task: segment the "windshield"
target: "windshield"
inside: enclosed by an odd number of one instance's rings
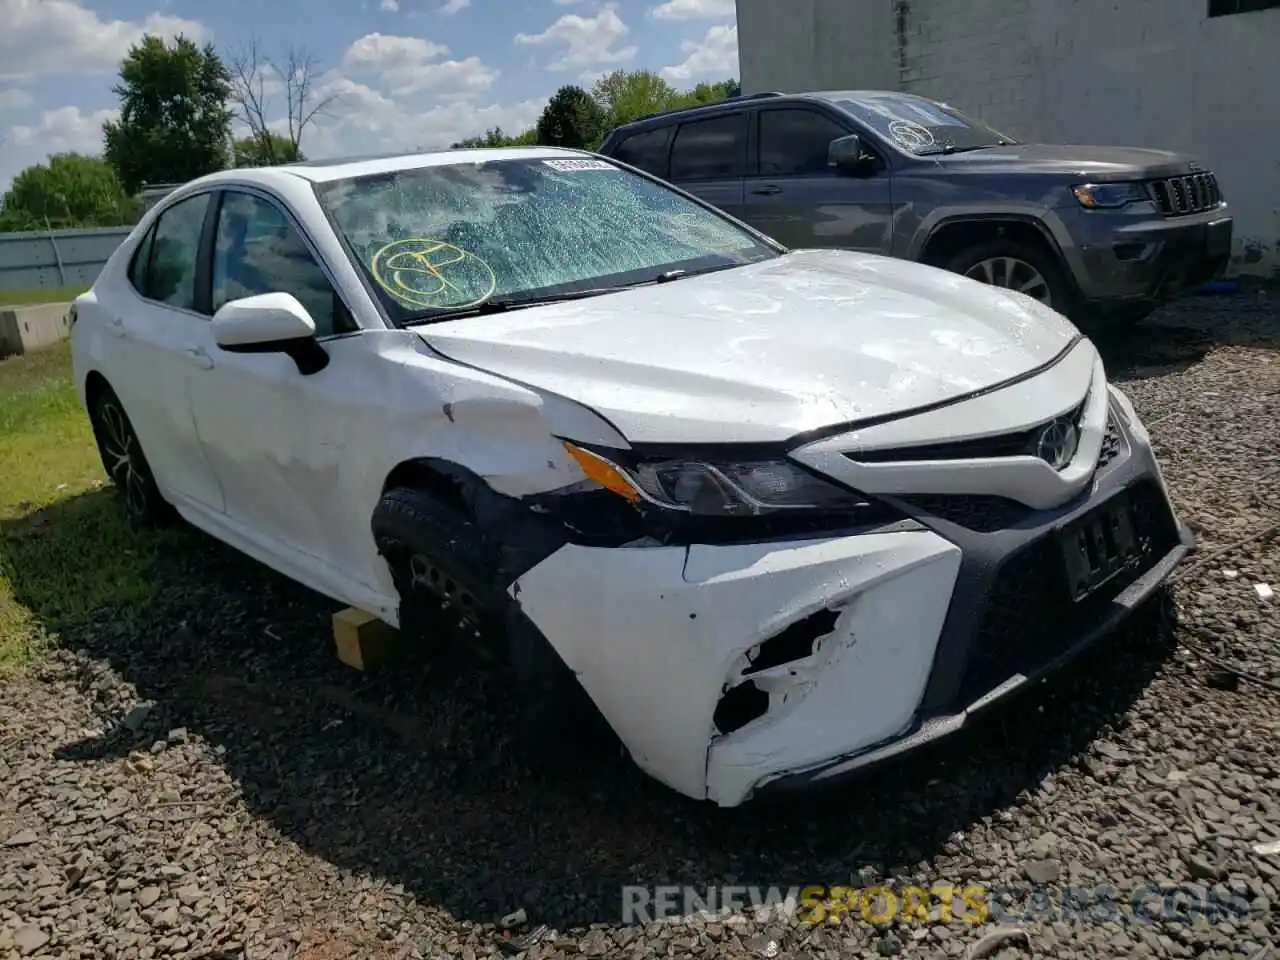
[[[680,196],[672,190],[597,158],[529,158],[453,163],[318,184],[318,197],[395,324],[428,320],[485,303],[507,302],[618,287],[738,265],[775,257],[779,252],[728,220]]]
[[[944,104],[915,95],[891,93],[859,95],[856,99],[838,99],[838,105],[905,151],[919,156],[978,149],[985,147],[1017,143],[1013,138],[1006,136]]]

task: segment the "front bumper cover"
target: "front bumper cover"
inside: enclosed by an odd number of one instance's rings
[[[1117,625],[1158,587],[1192,546],[1190,535],[1176,521],[1144,430],[1116,423],[1091,481],[1075,500],[1046,511],[975,496],[880,496],[913,518],[905,529],[801,541],[723,546],[596,548],[566,545],[529,570],[511,587],[524,612],[554,646],[643,770],[683,794],[734,807],[759,792],[818,786],[954,733],[975,714],[1057,668]],[[1050,594],[1035,573],[1060,528],[1123,490],[1142,504],[1146,548],[1142,565],[1087,602],[1074,605]],[[816,613],[831,618],[810,639],[809,650],[763,667],[756,660],[765,645]],[[766,695],[767,705],[737,727],[719,722],[718,706],[748,679]]]

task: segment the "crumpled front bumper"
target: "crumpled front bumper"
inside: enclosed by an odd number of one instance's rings
[[[1005,524],[974,516],[965,497],[918,499],[881,496],[912,517],[911,523],[881,532],[803,541],[725,546],[593,548],[567,544],[522,576],[512,588],[526,614],[561,654],[642,769],[681,793],[732,807],[765,790],[815,786],[956,732],[976,713],[1058,667],[1115,627],[1156,590],[1193,544],[1177,521],[1144,430],[1120,395],[1122,418],[1133,416],[1134,426],[1122,426],[1087,489],[1073,501],[1051,510],[1026,509]],[[1121,492],[1134,499],[1146,548],[1143,565],[1087,602],[1076,604],[1052,591],[1057,530]]]
[[[516,586],[524,612],[558,650],[642,769],[681,793],[730,807],[744,801],[759,780],[852,752],[908,730],[926,683],[961,557],[958,547],[929,531],[904,531],[808,541],[732,546],[597,548],[565,546],[520,578]],[[763,716],[729,734],[718,735],[714,719],[728,688],[743,680],[752,649],[827,611],[833,614],[811,632],[812,653],[753,675],[768,704]]]

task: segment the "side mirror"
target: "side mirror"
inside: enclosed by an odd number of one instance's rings
[[[328,354],[317,341],[315,322],[305,307],[292,294],[276,292],[245,297],[227,302],[215,314],[212,321],[215,342],[223,350],[234,353],[283,353],[291,356],[302,375],[310,375],[323,369],[329,362]]]
[[[857,176],[864,176],[874,171],[875,167],[874,159],[864,151],[860,135],[851,134],[831,141],[828,150],[828,165],[840,171]]]

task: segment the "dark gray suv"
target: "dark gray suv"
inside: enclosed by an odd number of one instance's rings
[[[1219,277],[1229,262],[1233,224],[1215,176],[1188,157],[1158,150],[1021,143],[935,100],[882,90],[793,94],[766,93],[650,115],[611,131],[600,151],[604,155],[664,179],[793,248],[840,247],[915,260],[1029,294],[1077,321],[1141,318],[1162,303]]]

